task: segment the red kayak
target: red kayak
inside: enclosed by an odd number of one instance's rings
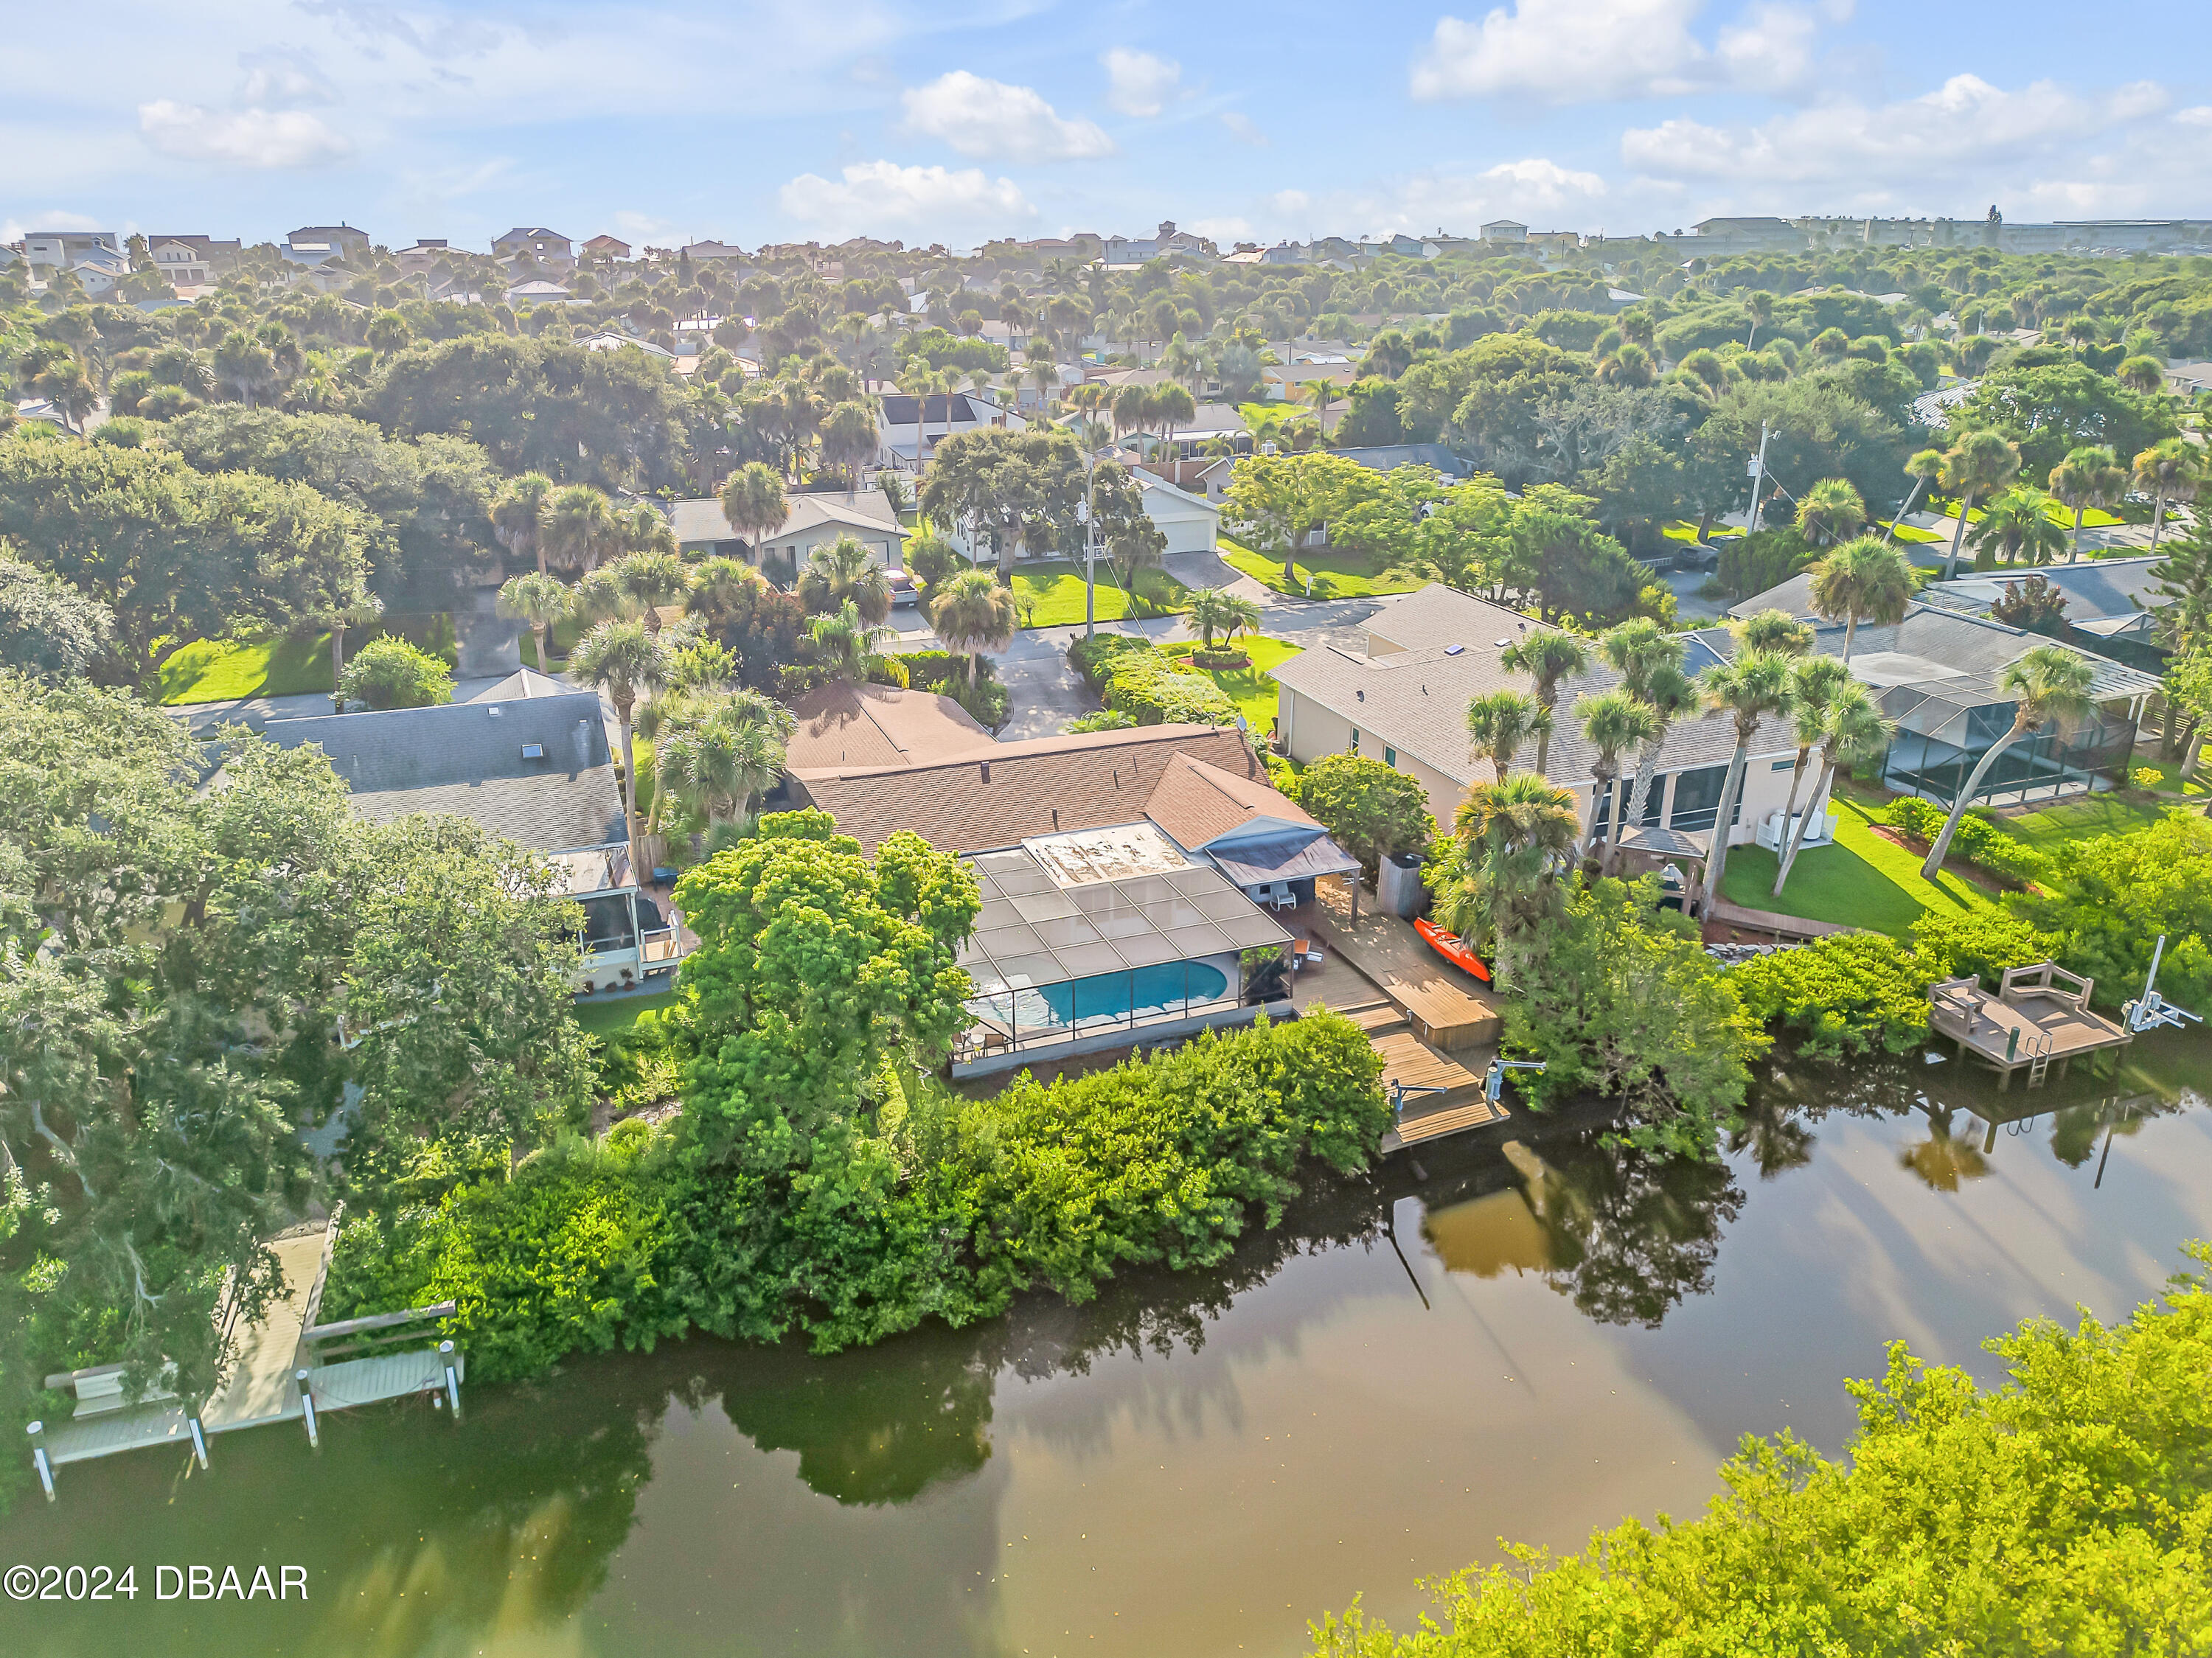
[[[1479,957],[1464,944],[1458,935],[1438,928],[1425,918],[1416,918],[1413,924],[1419,935],[1445,959],[1486,983],[1491,981],[1491,972]]]

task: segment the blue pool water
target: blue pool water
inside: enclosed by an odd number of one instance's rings
[[[1186,999],[1194,1004],[1218,999],[1227,990],[1227,978],[1220,969],[1202,962],[1176,962],[1048,986],[1023,996],[1020,1011],[1024,1023],[1071,1023],[1103,1017],[1125,1018],[1133,1011],[1140,1016],[1180,1007]]]

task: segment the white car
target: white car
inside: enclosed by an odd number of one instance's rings
[[[891,593],[891,602],[894,606],[917,604],[919,601],[918,590],[910,574],[901,567],[886,567],[884,575]]]

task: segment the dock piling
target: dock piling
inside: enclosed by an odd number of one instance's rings
[[[210,1466],[202,1419],[197,1414],[188,1418],[187,1425],[194,1451],[199,1467],[204,1472]]]
[[[27,1432],[32,1442],[33,1460],[47,1502],[52,1503],[56,1500],[56,1491],[52,1467],[43,1439],[44,1425],[43,1421],[34,1421],[27,1424]]]
[[[447,1400],[453,1419],[458,1423],[461,1413],[459,1389],[459,1384],[456,1362],[455,1345],[451,1339],[440,1341],[438,1351],[443,1365]]]
[[[312,1449],[319,1449],[317,1415],[310,1385],[310,1372],[304,1368],[296,1370],[295,1379],[298,1388],[304,1420]]]

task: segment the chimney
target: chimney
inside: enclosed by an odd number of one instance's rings
[[[980,762],[981,781],[985,784],[989,783],[991,768],[989,760],[986,759]]]
[[[1056,835],[1060,829],[1060,814],[1057,807],[1051,808],[1051,814],[1054,831]]]

